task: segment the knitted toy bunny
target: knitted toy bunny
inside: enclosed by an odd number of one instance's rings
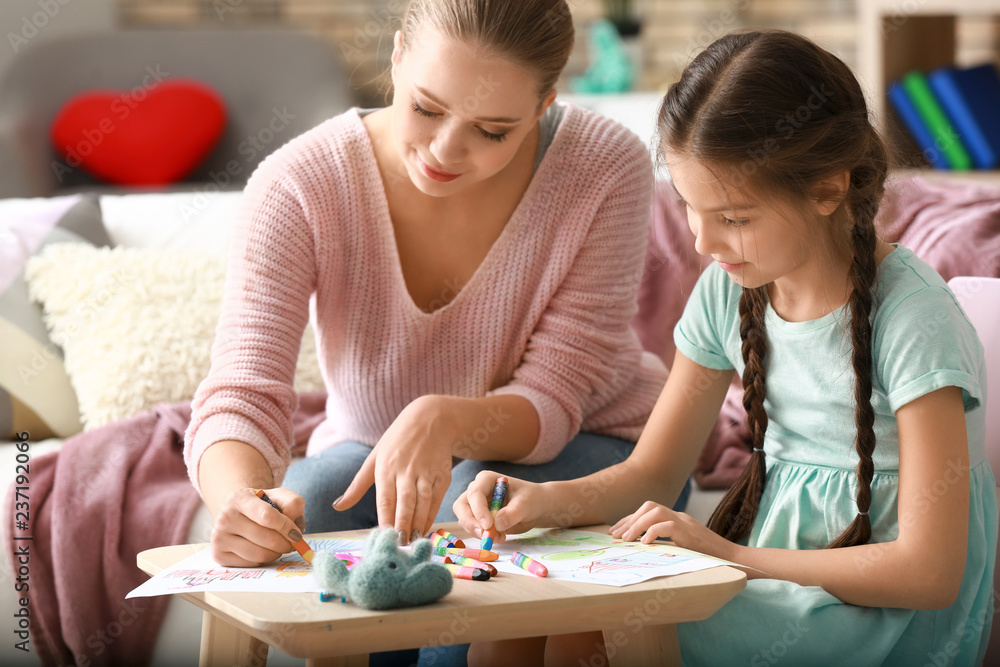
[[[369,609],[383,609],[422,605],[438,600],[452,589],[452,575],[447,569],[429,561],[432,546],[428,539],[418,539],[409,554],[396,546],[396,534],[392,529],[373,531],[369,536],[362,561],[349,570],[344,561],[339,559],[331,552],[317,552],[313,562],[314,573],[326,591],[350,600],[359,606]]]

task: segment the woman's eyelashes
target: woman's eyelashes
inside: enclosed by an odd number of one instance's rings
[[[734,219],[726,217],[723,217],[723,219],[727,225],[740,227],[745,225],[749,223],[749,220],[744,218],[742,219]]]
[[[477,127],[477,131],[486,139],[497,142],[504,142],[507,138],[507,133],[493,133]],[[442,114],[430,111],[422,107],[415,101],[411,105],[412,110],[421,116],[428,118],[439,118]]]

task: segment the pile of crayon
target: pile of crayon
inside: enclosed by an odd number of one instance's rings
[[[496,568],[488,562],[498,560],[499,555],[489,550],[466,548],[464,542],[444,529],[439,529],[428,536],[434,548],[432,552],[432,559],[445,565],[451,572],[453,577],[478,581],[486,581],[498,574]]]

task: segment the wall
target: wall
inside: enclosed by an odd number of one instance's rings
[[[117,0],[0,0],[0,29],[4,38],[4,44],[0,48],[0,77],[17,55],[47,40],[80,32],[114,29],[117,10]]]
[[[65,5],[43,32],[52,36],[64,29],[83,29],[112,22],[110,6],[117,5],[116,22],[122,27],[183,27],[196,25],[208,28],[227,29],[278,23],[322,36],[337,49],[352,72],[352,84],[362,91],[368,104],[380,104],[384,99],[378,76],[387,69],[392,33],[399,24],[405,0],[4,0],[0,5],[0,24],[10,31],[42,3]],[[835,52],[853,66],[857,59],[855,2],[860,0],[635,0],[636,12],[643,21],[641,37],[643,66],[639,87],[658,91],[674,80],[691,55],[728,30],[749,26],[779,27],[802,32]],[[998,21],[970,19],[959,21],[960,62],[966,64],[996,56],[1000,49]],[[602,0],[568,0],[578,24],[577,45],[566,76],[582,73],[587,67],[586,25],[603,14]],[[0,66],[13,55],[9,49],[0,54]],[[901,7],[920,0],[901,0]]]

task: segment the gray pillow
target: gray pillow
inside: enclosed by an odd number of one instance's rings
[[[77,400],[63,365],[62,350],[51,341],[43,319],[41,306],[31,301],[22,270],[0,294],[0,340],[4,341],[0,354],[0,437],[8,438],[15,432],[30,430],[32,440],[55,436],[65,438],[82,430]],[[64,214],[35,251],[36,254],[49,244],[71,242],[88,243],[97,246],[112,246],[111,240],[104,225],[97,195],[85,195]]]

